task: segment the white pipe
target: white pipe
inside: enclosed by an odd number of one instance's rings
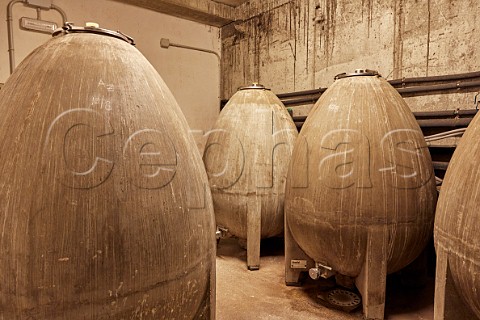
[[[29,4],[31,6],[28,2],[28,0],[13,0],[8,3],[7,9],[7,20],[8,42],[8,47],[10,67],[10,74],[12,74],[15,67],[14,43],[13,30],[13,8],[14,4],[19,3]],[[65,12],[59,7],[51,3],[50,9],[57,11],[61,16],[63,21],[63,25],[65,25],[67,21],[67,16]],[[42,7],[34,6],[38,11]]]
[[[61,8],[54,4],[51,4],[51,9],[56,11],[62,16],[63,24],[64,25],[66,24],[68,20],[67,21],[67,16],[64,10],[61,9]]]
[[[163,38],[161,38],[160,42],[160,46],[165,49],[167,49],[171,46],[185,49],[198,51],[213,54],[217,57],[218,62],[219,84],[219,89],[218,87],[219,92],[218,96],[219,102],[220,104],[220,101],[222,93],[221,64],[221,59],[220,55],[216,52],[212,50],[201,48],[186,45],[174,43],[171,43],[169,39]]]
[[[13,33],[13,29],[12,20],[13,22],[12,13],[13,5],[17,3],[24,2],[26,2],[23,0],[14,0],[10,1],[7,7],[7,21],[8,43],[9,60],[10,64],[10,74],[14,72],[13,71],[15,67],[14,44]]]

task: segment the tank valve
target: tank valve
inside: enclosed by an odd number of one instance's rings
[[[218,242],[221,239],[226,237],[228,233],[228,229],[225,228],[220,226],[217,226],[216,234],[216,238]]]
[[[310,268],[309,271],[309,275],[313,280],[317,280],[321,277],[326,279],[336,274],[337,273],[331,269],[333,268],[326,266],[325,266],[317,262],[316,262],[314,268]]]

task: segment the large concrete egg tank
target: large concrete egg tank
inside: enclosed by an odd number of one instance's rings
[[[254,84],[239,89],[231,98],[220,114],[218,120],[209,134],[204,153],[204,160],[211,188],[217,225],[227,228],[230,233],[242,239],[247,239],[247,265],[250,270],[259,269],[260,239],[280,235],[283,231],[284,218],[283,210],[286,174],[297,131],[292,119],[279,99],[268,89],[261,85]]]
[[[364,313],[367,318],[382,319],[384,312],[386,275],[401,269],[414,260],[424,248],[432,233],[436,194],[433,166],[424,137],[411,111],[395,89],[375,72],[368,70],[358,70],[354,73],[338,75],[334,83],[320,98],[310,113],[296,141],[288,174],[285,199],[286,235],[286,284],[298,284],[300,272],[310,270],[311,275],[317,273],[326,276],[336,274],[353,278],[363,298]]]
[[[458,146],[451,160],[442,185],[438,202],[435,220],[434,237],[437,257],[436,270],[435,308],[434,315],[435,320],[472,319],[480,319],[480,161],[480,118],[477,114],[467,129]]]
[[[169,89],[153,67],[131,43],[131,39],[119,33],[93,27],[81,28],[68,25],[56,32],[53,38],[30,54],[16,69],[0,92],[0,120],[0,218],[3,230],[0,236],[0,319],[215,319],[215,228],[212,202],[205,170],[192,136],[188,132],[187,123]]]

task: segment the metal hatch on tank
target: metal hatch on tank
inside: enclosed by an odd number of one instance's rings
[[[422,133],[411,111],[397,92],[377,72],[369,70],[358,70],[351,74],[341,74],[316,103],[296,140],[288,173],[285,198],[285,253],[286,283],[290,285],[298,284],[300,273],[306,271],[314,278],[334,276],[354,280],[362,296],[365,318],[383,319],[384,313],[386,275],[401,269],[414,260],[421,252],[431,237],[436,197],[436,193],[432,162]]]
[[[282,234],[284,221],[283,208],[286,176],[288,165],[297,131],[292,119],[279,99],[268,89],[261,85],[255,84],[240,88],[231,98],[220,114],[218,120],[209,134],[203,158],[206,167],[212,194],[217,225],[227,228],[230,233],[241,239],[247,239],[247,265],[250,270],[258,270],[260,263],[260,239],[276,236]]]
[[[133,45],[133,40],[123,34],[93,26],[83,28],[68,25],[56,31],[53,38],[31,53],[16,69],[0,92],[0,135],[3,141],[0,145],[0,218],[4,227],[0,239],[0,305],[0,319],[215,319],[215,227],[211,197],[203,164],[184,117],[173,96],[155,69]]]

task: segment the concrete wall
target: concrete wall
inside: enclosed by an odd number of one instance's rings
[[[217,56],[211,54],[171,47],[167,49],[161,49],[159,43],[161,38],[168,38],[173,42],[213,50],[220,53],[219,29],[140,8],[108,0],[56,0],[52,2],[62,8],[68,16],[68,20],[80,26],[84,26],[85,22],[92,21],[99,23],[101,27],[121,31],[133,37],[137,43],[137,47],[147,58],[161,75],[173,93],[184,113],[191,128],[195,130],[206,131],[213,126],[219,111],[219,69]],[[23,16],[36,18],[36,11],[21,4],[16,4],[13,9],[15,54],[17,64],[34,49],[49,39],[49,35],[28,31],[20,30],[18,20]],[[0,82],[5,82],[9,75],[7,32],[7,24],[3,17],[0,22]],[[42,19],[56,22],[61,26],[61,18],[57,12],[42,12]],[[7,0],[0,0],[0,16],[6,17]],[[201,135],[196,135],[201,149],[203,141]]]
[[[334,75],[360,68],[377,69],[386,79],[459,73],[480,70],[480,33],[478,19],[480,15],[480,0],[361,0],[253,0],[237,8],[244,21],[222,28],[224,97],[230,97],[240,85],[254,81],[262,83],[278,93],[326,87],[332,83]],[[433,110],[438,109],[473,108],[474,92],[463,94],[446,94],[406,98],[407,102],[413,110]],[[295,108],[303,113],[310,109],[306,108]]]

